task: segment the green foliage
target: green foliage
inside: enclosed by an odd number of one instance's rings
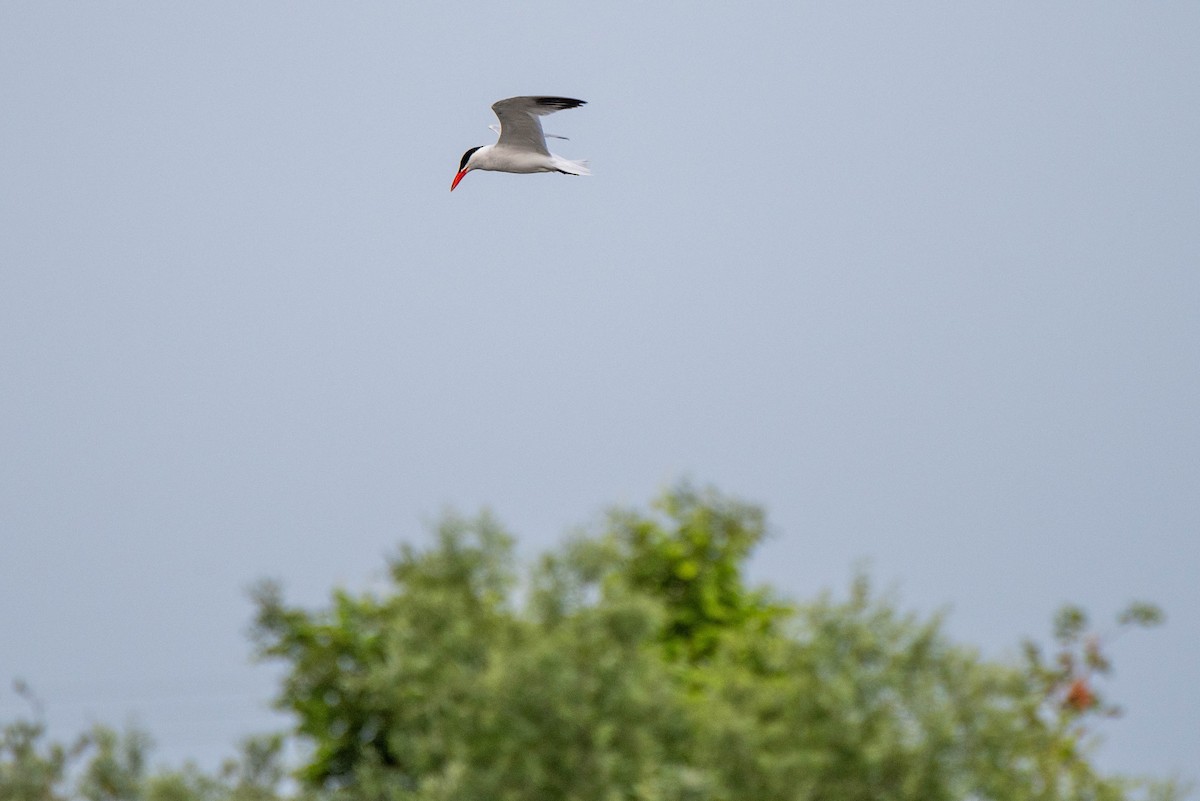
[[[1107,701],[1097,687],[1098,681],[1113,670],[1105,649],[1117,635],[1133,627],[1150,627],[1160,624],[1165,617],[1156,605],[1135,601],[1117,616],[1117,630],[1108,634],[1089,629],[1089,620],[1084,610],[1072,605],[1063,606],[1054,617],[1054,635],[1058,650],[1052,659],[1047,659],[1036,643],[1024,642],[1025,663],[1023,672],[1041,696],[1048,700],[1047,713],[1060,732],[1073,731],[1078,738],[1085,732],[1084,722],[1091,716],[1118,716],[1121,709]]]
[[[135,729],[119,732],[102,725],[95,725],[87,739],[92,752],[78,785],[78,793],[88,801],[122,801],[139,798],[141,785],[145,778],[146,766],[146,755],[151,745],[150,738],[142,731]]]
[[[1151,603],[1143,602],[1133,602],[1118,616],[1119,625],[1136,625],[1146,627],[1158,625],[1165,621],[1165,616],[1159,607]]]
[[[209,775],[189,764],[178,770],[160,771],[145,778],[141,784],[139,797],[149,801],[277,801],[283,797],[280,787],[286,775],[282,757],[285,739],[280,733],[248,738],[241,743],[238,757],[225,760],[216,776]]]
[[[404,549],[391,566],[392,587],[378,596],[336,593],[330,608],[311,612],[287,607],[273,587],[260,590],[258,640],[262,655],[285,660],[290,671],[278,703],[297,717],[297,731],[312,749],[299,775],[312,793],[338,799],[553,801],[762,801],[916,799],[1089,800],[1178,797],[1178,788],[1100,775],[1089,760],[1089,721],[1101,711],[1064,686],[1066,657],[1049,666],[1031,645],[1025,664],[993,663],[945,638],[939,620],[899,614],[893,601],[873,595],[865,578],[857,579],[846,602],[783,603],[765,589],[746,586],[744,567],[766,530],[758,509],[684,485],[665,494],[648,513],[625,510],[611,513],[597,533],[572,538],[560,551],[545,555],[524,586],[515,581],[510,541],[490,518],[446,520],[429,550]],[[1109,669],[1082,610],[1067,608],[1054,621],[1057,646],[1093,672]],[[1147,622],[1155,617],[1142,605],[1128,622]]]
[[[543,556],[523,580],[514,565],[512,539],[489,517],[444,519],[428,548],[403,547],[389,563],[389,585],[375,593],[335,592],[328,606],[312,611],[289,606],[276,585],[265,581],[254,590],[257,652],[288,667],[276,702],[292,715],[303,752],[296,801],[736,801],[1115,801],[1180,798],[1179,786],[1100,775],[1090,760],[1094,720],[1116,711],[1100,698],[1096,685],[1112,668],[1105,649],[1112,635],[1094,632],[1084,610],[1067,606],[1053,619],[1054,653],[1027,642],[1023,662],[993,662],[946,638],[939,619],[906,615],[859,576],[843,601],[825,595],[807,603],[785,602],[765,588],[748,586],[744,566],[767,530],[759,509],[685,484],[666,493],[648,511],[614,510],[596,529]],[[194,768],[147,771],[147,735],[98,726],[72,745],[48,744],[36,718],[7,724],[0,735],[0,801],[278,801],[284,797],[283,734],[251,740],[213,776]],[[1161,622],[1158,608],[1138,602],[1118,616],[1118,630]]]
[[[611,584],[621,583],[662,603],[667,611],[666,624],[661,633],[669,657],[683,657],[695,663],[714,654],[724,636],[732,631],[751,630],[767,633],[786,609],[771,602],[768,591],[748,589],[744,584],[743,565],[765,534],[764,518],[760,509],[723,497],[711,491],[702,493],[685,484],[665,494],[653,504],[658,515],[643,515],[633,511],[613,512],[599,542],[614,557],[603,580]]]
[[[190,765],[178,770],[147,770],[151,741],[146,733],[134,727],[120,732],[98,723],[68,746],[48,741],[38,705],[24,685],[18,682],[16,691],[30,700],[34,715],[7,723],[0,734],[0,801],[191,801],[281,801],[280,786],[285,774],[282,759],[283,736],[276,735],[244,741],[240,756],[226,761],[218,775],[211,776]]]
[[[24,682],[15,681],[14,691],[28,702],[34,714],[32,719],[21,718],[5,724],[0,732],[0,799],[7,801],[64,801],[68,767],[88,746],[87,737],[81,737],[69,745],[47,742],[45,725],[41,718],[40,704]]]
[[[359,767],[374,767],[407,778],[441,771],[452,757],[450,733],[465,725],[491,652],[503,646],[514,633],[505,605],[511,584],[511,539],[486,515],[475,522],[449,518],[438,529],[436,547],[423,553],[406,545],[389,566],[395,591],[385,599],[336,592],[331,609],[313,615],[284,605],[275,586],[264,583],[255,591],[259,610],[255,635],[262,655],[286,660],[291,668],[278,704],[297,715],[299,732],[315,748],[300,777],[309,785],[335,787],[354,776]]]

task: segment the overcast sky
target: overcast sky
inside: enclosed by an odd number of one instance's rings
[[[263,575],[281,579],[292,601],[319,604],[334,586],[367,587],[399,541],[419,542],[443,508],[495,510],[531,556],[613,503],[640,504],[685,475],[765,506],[775,535],[754,560],[755,576],[800,599],[844,586],[859,564],[911,610],[950,609],[950,632],[995,656],[1014,656],[1022,636],[1045,636],[1057,605],[1076,600],[1106,621],[1134,597],[1160,602],[1169,624],[1116,640],[1110,696],[1127,707],[1099,755],[1109,769],[1197,775],[1200,733],[1200,5],[1194,2],[798,3],[152,3],[40,1],[0,3],[0,602],[0,714],[22,710],[8,684],[21,676],[40,694],[55,735],[66,739],[92,720],[141,722],[159,741],[158,760],[213,765],[241,735],[281,725],[267,710],[277,672],[250,662],[248,585]],[[544,120],[557,153],[591,160],[594,177],[473,173],[449,194],[462,151],[493,140],[491,102],[531,92],[580,97],[589,104]]]

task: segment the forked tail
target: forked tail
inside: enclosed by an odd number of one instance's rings
[[[555,154],[552,154],[555,169],[562,173],[576,175],[591,175],[587,160],[583,160],[577,161],[569,160]]]

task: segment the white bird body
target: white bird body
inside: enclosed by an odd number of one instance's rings
[[[575,175],[591,175],[585,161],[573,161],[548,151],[545,135],[538,118],[556,111],[581,106],[585,101],[559,97],[541,96],[520,96],[499,101],[491,106],[500,122],[499,140],[494,144],[473,148],[464,153],[459,170],[451,186],[452,191],[467,173],[473,170],[486,170],[516,173],[558,172]]]
[[[567,161],[553,154],[543,154],[520,148],[507,147],[498,144],[484,146],[475,152],[469,160],[470,168],[473,169],[520,173],[552,172],[557,170],[559,161]]]

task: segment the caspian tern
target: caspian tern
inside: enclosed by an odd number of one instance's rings
[[[544,134],[538,117],[583,105],[585,101],[561,97],[539,96],[520,96],[497,101],[492,108],[500,122],[499,140],[494,144],[476,147],[467,150],[462,157],[459,170],[451,184],[451,192],[467,173],[473,170],[486,170],[519,173],[556,172],[574,175],[591,175],[586,161],[573,161],[549,152]]]

